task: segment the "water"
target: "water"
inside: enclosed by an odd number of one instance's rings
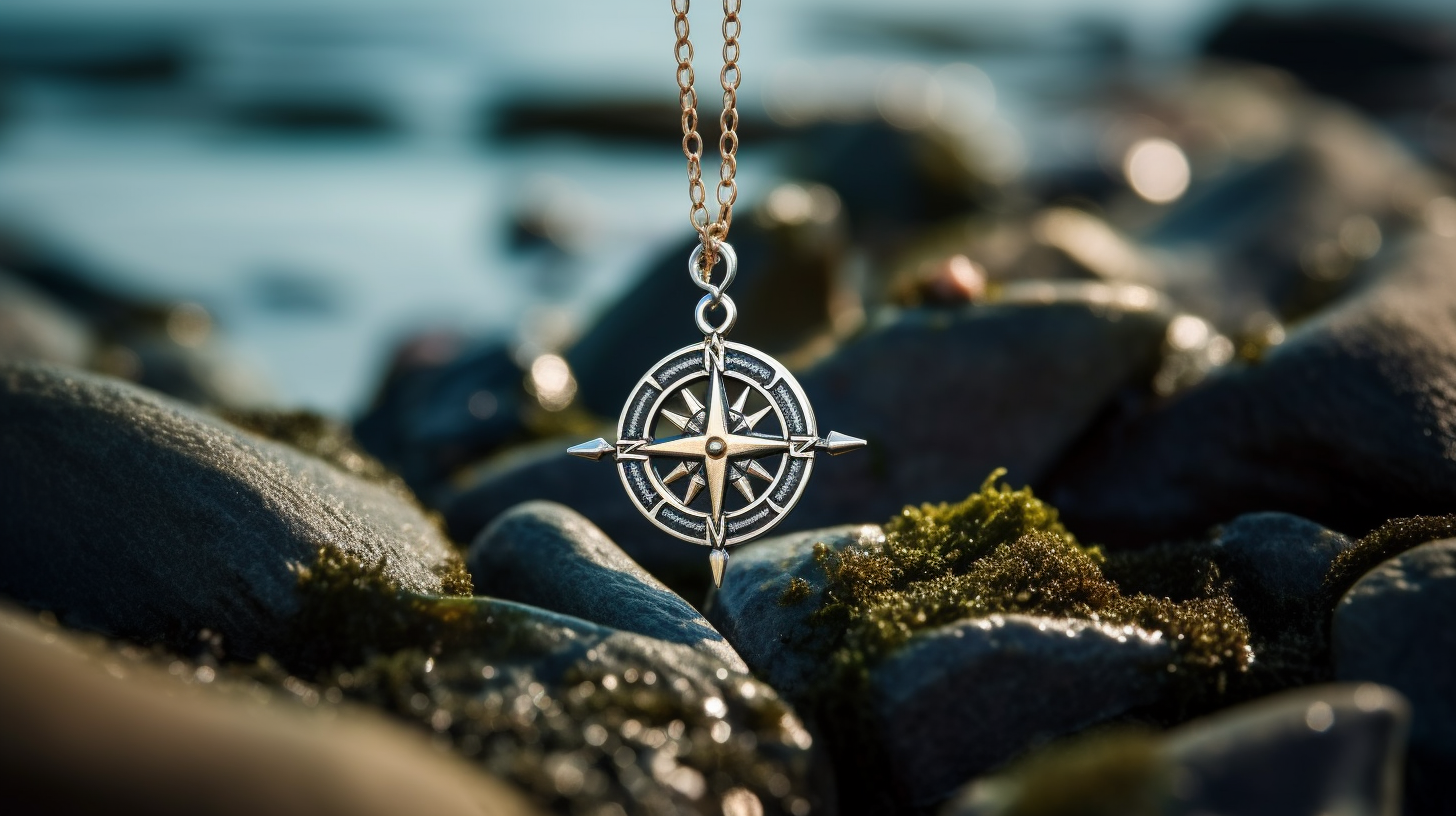
[[[60,53],[57,43],[82,53],[180,47],[187,70],[161,85],[91,84],[26,75],[10,89],[11,122],[0,134],[0,220],[21,225],[70,252],[88,273],[126,292],[157,299],[198,301],[215,314],[220,340],[266,374],[279,402],[348,416],[367,404],[389,350],[408,332],[449,327],[474,336],[511,336],[547,312],[578,326],[631,281],[648,258],[687,236],[683,160],[669,131],[658,148],[624,147],[561,139],[503,143],[479,138],[480,114],[513,99],[672,99],[671,22],[664,2],[621,4],[558,2],[498,4],[452,0],[239,0],[201,5],[184,0],[12,0],[0,9],[0,59],[25,60]],[[1046,91],[1067,92],[1087,60],[1088,31],[1112,32],[1145,59],[1177,59],[1230,7],[1220,0],[1178,3],[1126,0],[1092,9],[1071,0],[1036,0],[1016,5],[928,1],[897,4],[892,16],[872,0],[833,3],[745,2],[743,106],[750,116],[763,110],[765,96],[815,65],[842,79],[907,60],[932,66],[973,57],[996,85],[998,116],[1021,137],[1033,166],[1055,167],[1063,134]],[[263,135],[228,120],[227,112],[279,101],[343,101],[387,118],[381,133],[339,137]],[[521,249],[510,228],[524,201],[573,225],[567,250]],[[762,196],[783,172],[771,150],[749,143],[742,149],[739,180],[746,204]],[[702,2],[694,15],[699,64],[716,63],[717,5]],[[825,93],[871,101],[874,89],[841,83]],[[700,86],[717,75],[704,66]]]

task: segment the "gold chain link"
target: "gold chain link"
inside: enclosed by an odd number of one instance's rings
[[[736,109],[736,94],[741,78],[738,68],[741,0],[723,0],[723,65],[719,74],[723,103],[720,118],[721,133],[718,146],[721,159],[715,194],[718,211],[716,220],[709,217],[705,190],[701,175],[702,139],[698,131],[697,95],[694,89],[693,48],[689,36],[688,12],[691,0],[671,0],[674,17],[676,72],[681,113],[682,147],[687,160],[691,223],[704,244],[704,279],[717,261],[717,242],[726,240],[732,218],[732,208],[737,199],[736,164],[738,113]]]

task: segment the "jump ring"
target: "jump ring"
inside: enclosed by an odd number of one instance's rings
[[[701,243],[695,246],[688,261],[688,269],[690,277],[696,286],[710,293],[712,299],[716,301],[722,299],[723,295],[736,277],[738,269],[738,262],[735,251],[728,243],[720,241],[717,245],[717,251],[727,265],[723,282],[716,286],[711,283],[711,270],[708,270],[708,280],[704,280],[703,272],[700,268],[704,247]]]
[[[710,324],[707,317],[707,311],[715,305],[715,298],[712,294],[706,295],[698,302],[695,313],[697,327],[705,336],[720,335],[727,335],[737,321],[737,310],[732,300],[725,294],[716,299],[716,303],[724,309],[725,313],[722,322],[716,327]]]

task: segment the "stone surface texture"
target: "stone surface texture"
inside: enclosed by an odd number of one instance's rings
[[[479,594],[517,601],[663,641],[689,645],[714,656],[740,673],[748,670],[735,651],[695,608],[645,571],[584,517],[559,504],[532,501],[507,512],[481,533],[470,549],[466,560]],[[700,549],[706,570],[706,549]]]
[[[1355,544],[1349,537],[1302,518],[1284,513],[1253,513],[1243,515],[1220,527],[1213,541],[1220,561],[1239,583],[1238,591],[1257,593],[1261,599],[1281,603],[1307,603],[1317,599],[1323,587],[1323,579],[1335,557]]]
[[[1053,753],[1033,758],[969,785],[942,810],[942,816],[1007,816],[1030,813],[1130,814],[1276,816],[1332,814],[1355,816],[1397,816],[1401,811],[1401,763],[1411,710],[1397,692],[1374,684],[1316,686],[1278,694],[1184,724],[1161,735],[1127,732],[1081,737],[1057,747]]]
[[[265,648],[295,607],[296,567],[312,563],[319,547],[331,547],[367,563],[383,561],[387,575],[408,591],[431,594],[441,590],[440,574],[453,554],[450,543],[407,496],[276,443],[248,434],[197,410],[151,392],[109,378],[39,365],[11,363],[0,366],[0,591],[32,607],[52,610],[68,625],[141,640],[186,643],[202,628],[224,635],[228,649],[245,655]]]
[[[1337,303],[1289,330],[1288,339],[1256,364],[1231,368],[1156,408],[1102,429],[1047,481],[1043,491],[1081,536],[1131,545],[1193,535],[1222,520],[1253,510],[1289,511],[1342,531],[1371,529],[1390,517],[1456,512],[1456,422],[1456,257],[1456,239],[1420,233],[1379,259],[1379,268]]]
[[[1336,675],[1340,680],[1376,682],[1390,686],[1408,698],[1413,709],[1412,748],[1441,757],[1447,763],[1456,762],[1456,614],[1456,538],[1423,544],[1385,562],[1366,574],[1339,601],[1333,617],[1331,640]]]
[[[846,547],[883,544],[884,534],[876,525],[850,525],[790,534],[762,540],[734,550],[721,588],[712,594],[705,613],[736,648],[756,674],[785,695],[799,698],[825,669],[816,649],[823,646],[824,632],[809,625],[809,615],[820,605],[826,577],[812,556],[815,545],[822,542],[836,550]],[[784,595],[793,579],[804,581],[811,589],[803,598],[789,602]]]
[[[1174,650],[1159,636],[1130,627],[1118,628],[1081,621],[1021,615],[1008,615],[970,621],[919,634],[902,650],[872,671],[876,721],[898,785],[910,803],[925,806],[942,800],[967,780],[995,767],[1037,745],[1159,700]]]

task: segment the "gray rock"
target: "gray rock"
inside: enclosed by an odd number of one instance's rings
[[[594,525],[567,507],[547,502],[533,502],[519,506],[497,519],[473,543],[466,558],[478,593],[526,603],[624,631],[634,632],[667,642],[689,645],[716,657],[737,672],[748,672],[741,658],[697,610],[641,568]]]
[[[1008,760],[1030,746],[1158,701],[1174,651],[1158,634],[1079,621],[1023,615],[999,615],[916,633],[906,646],[871,671],[871,728],[890,765],[888,775],[902,800],[918,807],[938,802],[968,778]],[[820,605],[825,579],[812,554],[820,541],[835,550],[882,543],[884,534],[876,526],[845,526],[767,539],[735,550],[723,587],[711,597],[706,614],[755,671],[792,700],[810,699],[829,668],[820,656],[826,631],[810,626],[809,616]],[[788,603],[783,594],[795,577],[808,582],[809,592],[800,600]]]
[[[1323,579],[1335,557],[1355,543],[1350,538],[1300,517],[1282,513],[1252,513],[1240,516],[1219,529],[1213,541],[1220,562],[1237,582],[1236,590],[1242,594],[1254,594],[1260,601],[1282,605],[1311,603],[1318,598],[1323,586]]]
[[[916,635],[904,649],[873,670],[874,716],[898,787],[911,804],[922,806],[941,801],[959,785],[1035,745],[1158,701],[1174,651],[1162,637],[1139,630],[1080,621],[1008,614],[961,623]]]
[[[1401,765],[1410,709],[1397,692],[1372,684],[1312,687],[1280,694],[1185,724],[1162,735],[1129,734],[1083,737],[1022,761],[1004,773],[973,782],[942,811],[943,816],[1007,816],[1037,808],[1036,812],[1067,812],[1057,806],[1074,807],[1078,813],[1155,813],[1171,815],[1234,814],[1241,816],[1289,816],[1293,814],[1349,814],[1353,816],[1395,816],[1400,813]]]
[[[1305,688],[1260,700],[1183,726],[1168,733],[1163,752],[1178,769],[1173,778],[1174,814],[1233,813],[1249,816],[1340,813],[1355,816],[1396,816],[1400,811],[1401,768],[1411,709],[1398,693],[1373,684]]]
[[[852,525],[791,534],[767,539],[734,550],[721,588],[712,593],[705,612],[758,676],[790,698],[801,698],[824,669],[816,648],[823,645],[824,631],[809,625],[808,616],[820,605],[826,577],[813,558],[813,547],[822,541],[836,551],[851,546],[883,543],[883,532],[875,525]],[[809,584],[810,592],[801,599],[785,599],[785,592],[795,577]]]
[[[388,577],[412,592],[437,593],[454,556],[450,544],[406,494],[366,481],[288,447],[256,437],[170,399],[109,378],[32,364],[9,363],[0,367],[0,591],[32,607],[54,610],[68,625],[146,641],[186,642],[204,627],[224,635],[227,650],[243,656],[267,649],[296,607],[297,568],[313,563],[319,547],[331,547],[367,563],[383,562]]]
[[[1096,430],[1072,458],[1050,476],[1042,492],[1061,510],[1066,523],[1086,538],[1129,544],[1195,536],[1219,521],[1256,509],[1292,512],[1336,529],[1371,529],[1390,517],[1448,513],[1456,509],[1449,485],[1456,483],[1456,426],[1449,421],[1456,397],[1456,240],[1423,233],[1381,258],[1370,282],[1290,331],[1287,340],[1255,365],[1228,369],[1197,387],[1141,415]]]
[[[1409,699],[1415,715],[1411,737],[1413,750],[1442,759],[1449,767],[1456,762],[1456,677],[1456,538],[1421,545],[1387,561],[1365,575],[1340,600],[1333,615],[1331,642],[1336,675],[1341,680],[1376,682],[1395,688]]]
[[[869,440],[869,450],[822,462],[783,531],[888,518],[905,503],[959,499],[976,489],[991,470],[1004,465],[1013,484],[1034,481],[1079,437],[1120,389],[1156,367],[1168,322],[1156,296],[1147,289],[1093,284],[1080,288],[1075,298],[1045,304],[970,307],[960,311],[920,310],[902,312],[844,346],[800,377],[823,432],[834,429]],[[647,569],[657,573],[700,554],[650,527],[623,494],[614,467],[567,456],[564,448],[575,440],[558,440],[483,471],[474,484],[444,505],[452,536],[466,540],[511,506],[535,498],[565,503],[589,518]]]

